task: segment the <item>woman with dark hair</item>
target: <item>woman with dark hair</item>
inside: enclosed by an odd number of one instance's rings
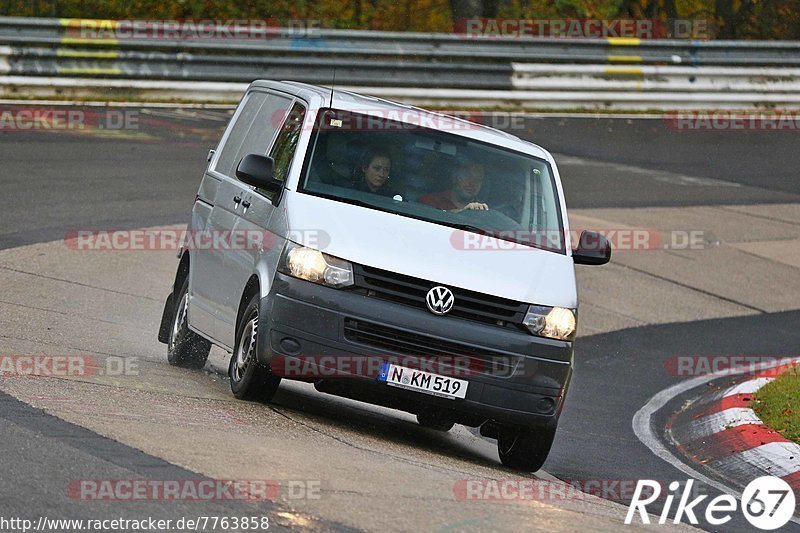
[[[390,154],[386,150],[376,147],[372,147],[367,150],[357,171],[358,179],[355,185],[355,189],[362,191],[389,197],[395,196],[398,192],[389,184],[391,167],[392,163]]]

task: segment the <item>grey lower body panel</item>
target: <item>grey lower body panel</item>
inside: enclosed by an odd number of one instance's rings
[[[423,309],[377,299],[354,291],[338,290],[277,274],[270,294],[262,300],[257,351],[260,363],[271,365],[275,373],[286,378],[314,382],[319,390],[414,413],[431,410],[458,423],[477,427],[490,419],[499,423],[541,427],[556,425],[572,373],[573,343],[533,337],[525,332],[451,317],[437,317]],[[449,399],[389,386],[378,379],[381,363],[388,362],[467,380],[469,384],[465,399]]]

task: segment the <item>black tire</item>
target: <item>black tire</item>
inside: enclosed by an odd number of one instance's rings
[[[556,432],[555,428],[551,429],[539,428],[502,428],[499,433],[497,443],[500,460],[504,466],[517,470],[527,472],[534,472],[541,469],[550,451]]]
[[[167,358],[169,363],[174,366],[196,369],[200,369],[204,367],[210,351],[211,343],[188,328],[188,276],[175,299],[170,330],[167,345]]]
[[[416,416],[418,422],[421,426],[439,431],[446,432],[450,431],[454,426],[455,423],[445,418],[438,417],[429,413],[418,413]]]
[[[281,380],[280,376],[275,376],[268,367],[259,363],[256,358],[256,339],[258,334],[259,296],[257,293],[249,302],[237,326],[236,340],[234,350],[229,365],[229,374],[232,392],[237,399],[252,401],[270,402],[277,391]]]

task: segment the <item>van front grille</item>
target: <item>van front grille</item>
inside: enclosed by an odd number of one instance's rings
[[[446,286],[446,284],[430,281],[362,265],[354,264],[355,286],[365,292],[367,296],[395,302],[427,310],[426,295],[431,288],[438,285]],[[520,327],[528,308],[528,304],[458,288],[448,287],[453,292],[455,300],[453,308],[447,315],[451,316],[501,326]]]

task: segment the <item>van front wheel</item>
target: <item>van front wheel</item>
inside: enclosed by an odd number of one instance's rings
[[[229,366],[229,374],[232,391],[236,399],[267,402],[271,401],[278,389],[281,378],[273,374],[269,367],[259,363],[256,356],[256,341],[258,333],[259,303],[259,297],[257,293],[249,302],[238,325],[235,345]]]
[[[526,472],[534,472],[540,470],[548,455],[555,437],[555,428],[550,429],[540,428],[500,428],[497,443],[500,459],[503,465],[510,468]]]

